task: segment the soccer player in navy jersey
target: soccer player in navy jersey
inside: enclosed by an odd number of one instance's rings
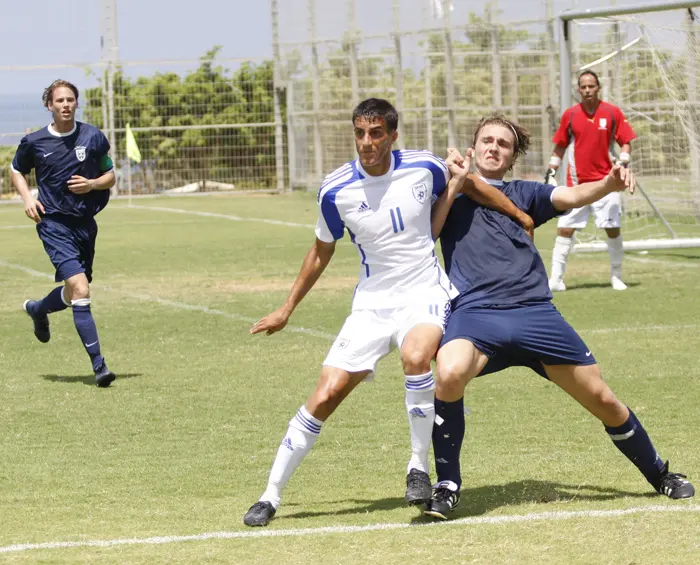
[[[428,151],[391,150],[397,138],[398,113],[387,100],[371,98],[360,103],[353,113],[352,120],[358,159],[344,165],[326,177],[318,194],[319,212],[315,242],[310,248],[284,305],[254,324],[250,333],[274,333],[284,328],[294,310],[318,279],[332,258],[337,241],[347,231],[360,257],[360,279],[353,296],[352,311],[340,331],[325,360],[315,389],[290,422],[271,469],[266,490],[243,518],[247,526],[267,526],[280,505],[282,490],[317,439],[324,423],[346,396],[362,381],[373,378],[377,362],[397,346],[400,350],[405,379],[405,398],[411,436],[411,457],[407,467],[406,500],[409,504],[426,504],[431,497],[428,457],[434,417],[434,383],[431,364],[442,336],[452,297],[456,294],[434,252],[434,233],[431,226],[432,203],[443,193],[448,182],[447,164]],[[529,230],[533,221],[499,191],[479,180],[460,178],[460,187],[480,202],[512,215]]]
[[[458,197],[448,188],[446,197],[453,202],[440,236],[446,271],[460,294],[452,301],[452,311],[437,355],[436,410],[433,442],[438,482],[425,513],[443,519],[459,502],[461,479],[459,457],[465,429],[463,397],[466,386],[473,377],[499,371],[511,366],[526,366],[558,385],[601,421],[615,446],[635,464],[650,484],[660,493],[675,499],[694,496],[694,488],[682,475],[669,472],[668,465],[657,454],[644,428],[631,410],[617,398],[602,378],[600,368],[588,347],[552,304],[546,270],[533,242],[516,223],[462,195]],[[485,180],[499,189],[532,218],[538,226],[570,209],[589,204],[614,191],[634,190],[635,178],[629,170],[617,165],[601,180],[570,187],[518,180],[504,182],[503,178],[518,156],[526,152],[530,135],[523,129],[499,115],[481,120],[474,135],[473,149],[476,171]],[[453,178],[467,173],[454,168]],[[453,153],[452,163],[459,164]]]
[[[91,280],[96,238],[98,229],[94,216],[107,205],[115,177],[109,153],[109,142],[101,131],[93,126],[75,120],[79,94],[77,87],[65,80],[55,80],[43,93],[43,103],[53,116],[51,124],[22,138],[11,166],[13,184],[24,201],[26,215],[36,223],[37,232],[55,269],[55,281],[65,283],[55,288],[41,300],[25,300],[23,308],[33,321],[35,337],[44,344],[50,340],[49,314],[71,307],[77,332],[91,360],[97,386],[106,388],[116,377],[109,369],[102,355],[95,322],[91,313],[89,284]],[[38,200],[31,196],[26,176],[33,169],[37,172]]]

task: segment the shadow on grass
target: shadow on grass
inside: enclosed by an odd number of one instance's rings
[[[95,386],[95,379],[94,375],[84,376],[86,375],[72,376],[64,376],[51,374],[40,375],[45,380],[53,382],[70,384],[75,383],[81,383],[86,385]],[[141,373],[117,373],[117,379],[113,382],[117,383],[121,380],[131,378],[140,377]]]
[[[567,282],[566,290],[567,292],[571,290],[578,290],[600,288],[608,288],[612,290],[610,282],[596,283],[591,282],[589,283],[571,284],[570,286]],[[628,288],[633,288],[638,286],[642,283],[636,282],[630,282],[624,281]],[[555,297],[558,293],[554,292]]]
[[[554,502],[570,502],[577,501],[598,502],[628,497],[639,498],[649,498],[659,496],[653,492],[644,493],[623,491],[612,488],[598,487],[590,485],[572,485],[547,481],[524,480],[509,483],[505,485],[494,485],[462,490],[460,506],[449,517],[453,519],[483,515],[501,507],[535,503],[543,505]],[[363,500],[353,499],[335,502],[350,504],[354,507],[333,511],[302,511],[294,513],[284,513],[284,519],[296,519],[323,516],[340,516],[392,510],[407,506],[403,498],[385,498],[376,500]],[[421,514],[412,519],[412,523],[422,523],[435,520],[422,514],[422,507],[415,507]]]

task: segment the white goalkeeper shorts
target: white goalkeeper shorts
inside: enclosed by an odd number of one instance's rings
[[[450,313],[450,299],[446,297],[444,289],[439,289],[436,293],[426,292],[425,300],[399,308],[353,311],[345,321],[323,364],[350,372],[371,371],[365,380],[373,380],[378,361],[387,355],[394,349],[401,346],[408,332],[418,324],[432,324],[438,326],[443,333]]]
[[[572,209],[564,215],[559,218],[557,225],[560,228],[571,228],[580,229],[585,228],[591,212],[593,213],[595,220],[595,226],[602,229],[621,228],[622,206],[622,198],[620,192],[614,192],[607,195],[598,201],[590,205]]]

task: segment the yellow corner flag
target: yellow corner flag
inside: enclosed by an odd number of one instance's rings
[[[129,124],[127,122],[126,127],[126,154],[128,158],[136,163],[141,163],[141,154],[132,131]]]

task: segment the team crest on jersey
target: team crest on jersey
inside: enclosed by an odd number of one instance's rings
[[[415,198],[422,205],[426,199],[428,195],[428,188],[423,182],[412,187],[412,191]]]
[[[86,147],[84,146],[76,146],[75,149],[76,156],[78,160],[78,161],[82,162],[85,160],[86,156]]]
[[[607,129],[607,119],[605,118],[600,118],[599,121],[599,128],[597,128],[603,130]]]

